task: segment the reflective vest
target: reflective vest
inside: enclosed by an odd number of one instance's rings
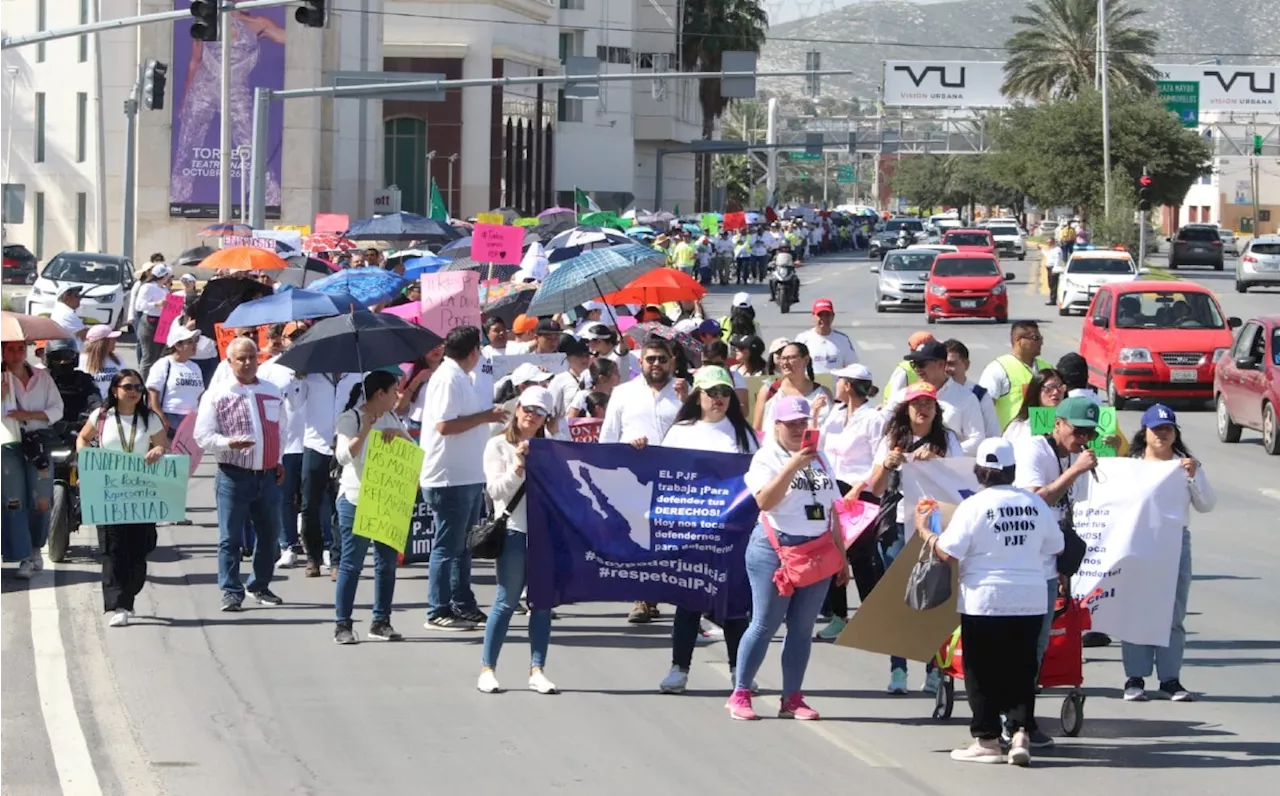
[[[895,366],[895,371],[899,369],[903,370],[906,374],[908,386],[920,380],[919,376],[912,365],[904,359]],[[883,400],[888,401],[892,392],[892,372],[889,380],[882,391]]]
[[[1000,364],[1006,372],[1010,385],[1009,391],[994,401],[996,414],[1002,430],[1017,416],[1023,404],[1026,391],[1034,375],[1034,371],[1029,368],[1020,360],[1011,354],[1006,354],[997,358],[996,362]],[[1052,368],[1052,364],[1041,358],[1036,358],[1035,369],[1039,370]]]

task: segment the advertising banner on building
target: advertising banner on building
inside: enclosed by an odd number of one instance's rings
[[[1012,105],[1000,92],[1004,79],[1003,62],[967,61],[884,61],[883,105],[893,107],[996,108]]]
[[[1161,74],[1159,81],[1199,82],[1199,113],[1216,112],[1239,113],[1280,113],[1280,66],[1202,65],[1182,65],[1155,65]]]
[[[221,42],[201,42],[190,38],[191,20],[182,18],[174,23],[174,46],[170,73],[172,118],[169,199],[171,217],[214,218],[218,216],[221,106]],[[254,88],[284,89],[285,72],[286,7],[235,11],[223,16],[222,36],[231,36],[230,112],[231,116],[233,217],[243,217],[239,208],[248,193],[248,154],[252,139],[253,94]],[[272,103],[267,136],[266,218],[280,219],[283,109],[280,103]],[[174,0],[174,10],[190,9],[191,0]],[[243,159],[237,151],[243,149]]]

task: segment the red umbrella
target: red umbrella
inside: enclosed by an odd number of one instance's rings
[[[304,253],[313,254],[334,251],[348,251],[360,248],[355,243],[340,235],[332,233],[317,233],[304,237],[302,248]]]
[[[671,268],[658,268],[639,277],[621,289],[603,297],[603,302],[612,306],[624,304],[661,304],[680,301],[695,301],[706,295],[707,289],[685,272]]]

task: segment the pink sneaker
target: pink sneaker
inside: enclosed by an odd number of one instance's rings
[[[801,693],[797,692],[782,698],[778,717],[803,721],[819,719],[819,714],[806,704]]]
[[[740,688],[734,690],[725,706],[733,720],[752,721],[757,720],[758,716],[752,708],[752,696],[749,689]]]

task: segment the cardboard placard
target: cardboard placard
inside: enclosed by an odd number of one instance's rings
[[[500,213],[478,213],[476,217],[477,224],[490,225],[496,225],[500,226],[505,224],[505,217]]]
[[[341,234],[346,232],[350,227],[350,222],[348,214],[334,213],[320,213],[315,216],[313,227],[315,233],[330,233]]]
[[[146,464],[143,455],[91,447],[80,450],[78,462],[82,517],[85,524],[102,525],[171,522],[185,519],[190,462],[186,455],[166,455],[154,464]]]
[[[719,228],[720,224],[718,215],[709,213],[710,214],[703,214],[700,219],[699,226],[710,236],[715,236],[719,234]]]
[[[415,504],[420,494],[418,479],[425,453],[422,448],[400,437],[393,438],[390,443],[385,443],[381,432],[375,431],[366,438],[359,502],[357,506],[352,533],[374,540],[390,547],[401,553],[405,551]]]
[[[175,431],[175,435],[170,447],[174,453],[188,456],[190,461],[190,470],[193,474],[199,466],[204,453],[194,439],[194,428],[196,417],[196,412],[192,412],[186,415]]]
[[[599,435],[603,420],[596,418],[571,418],[569,422],[568,428],[571,441],[593,443],[599,441]]]
[[[421,275],[421,301],[422,315],[420,324],[444,338],[452,329],[464,326],[481,326],[481,316],[479,300],[479,275],[473,271],[452,271]]]
[[[408,538],[405,549],[398,559],[399,565],[403,566],[419,563],[424,563],[429,561],[434,539],[434,517],[420,491],[415,503],[413,514],[410,521]]]
[[[471,259],[477,262],[518,265],[522,258],[522,245],[526,233],[523,228],[483,223],[477,223],[473,230]]]
[[[1098,457],[1114,457],[1118,454],[1116,447],[1108,443],[1112,438],[1117,437],[1117,420],[1115,407],[1101,406],[1099,412],[1098,435],[1090,442],[1088,447],[1094,450]],[[1055,424],[1056,410],[1052,407],[1030,407],[1028,411],[1029,430],[1032,436],[1041,436],[1052,433]]]

